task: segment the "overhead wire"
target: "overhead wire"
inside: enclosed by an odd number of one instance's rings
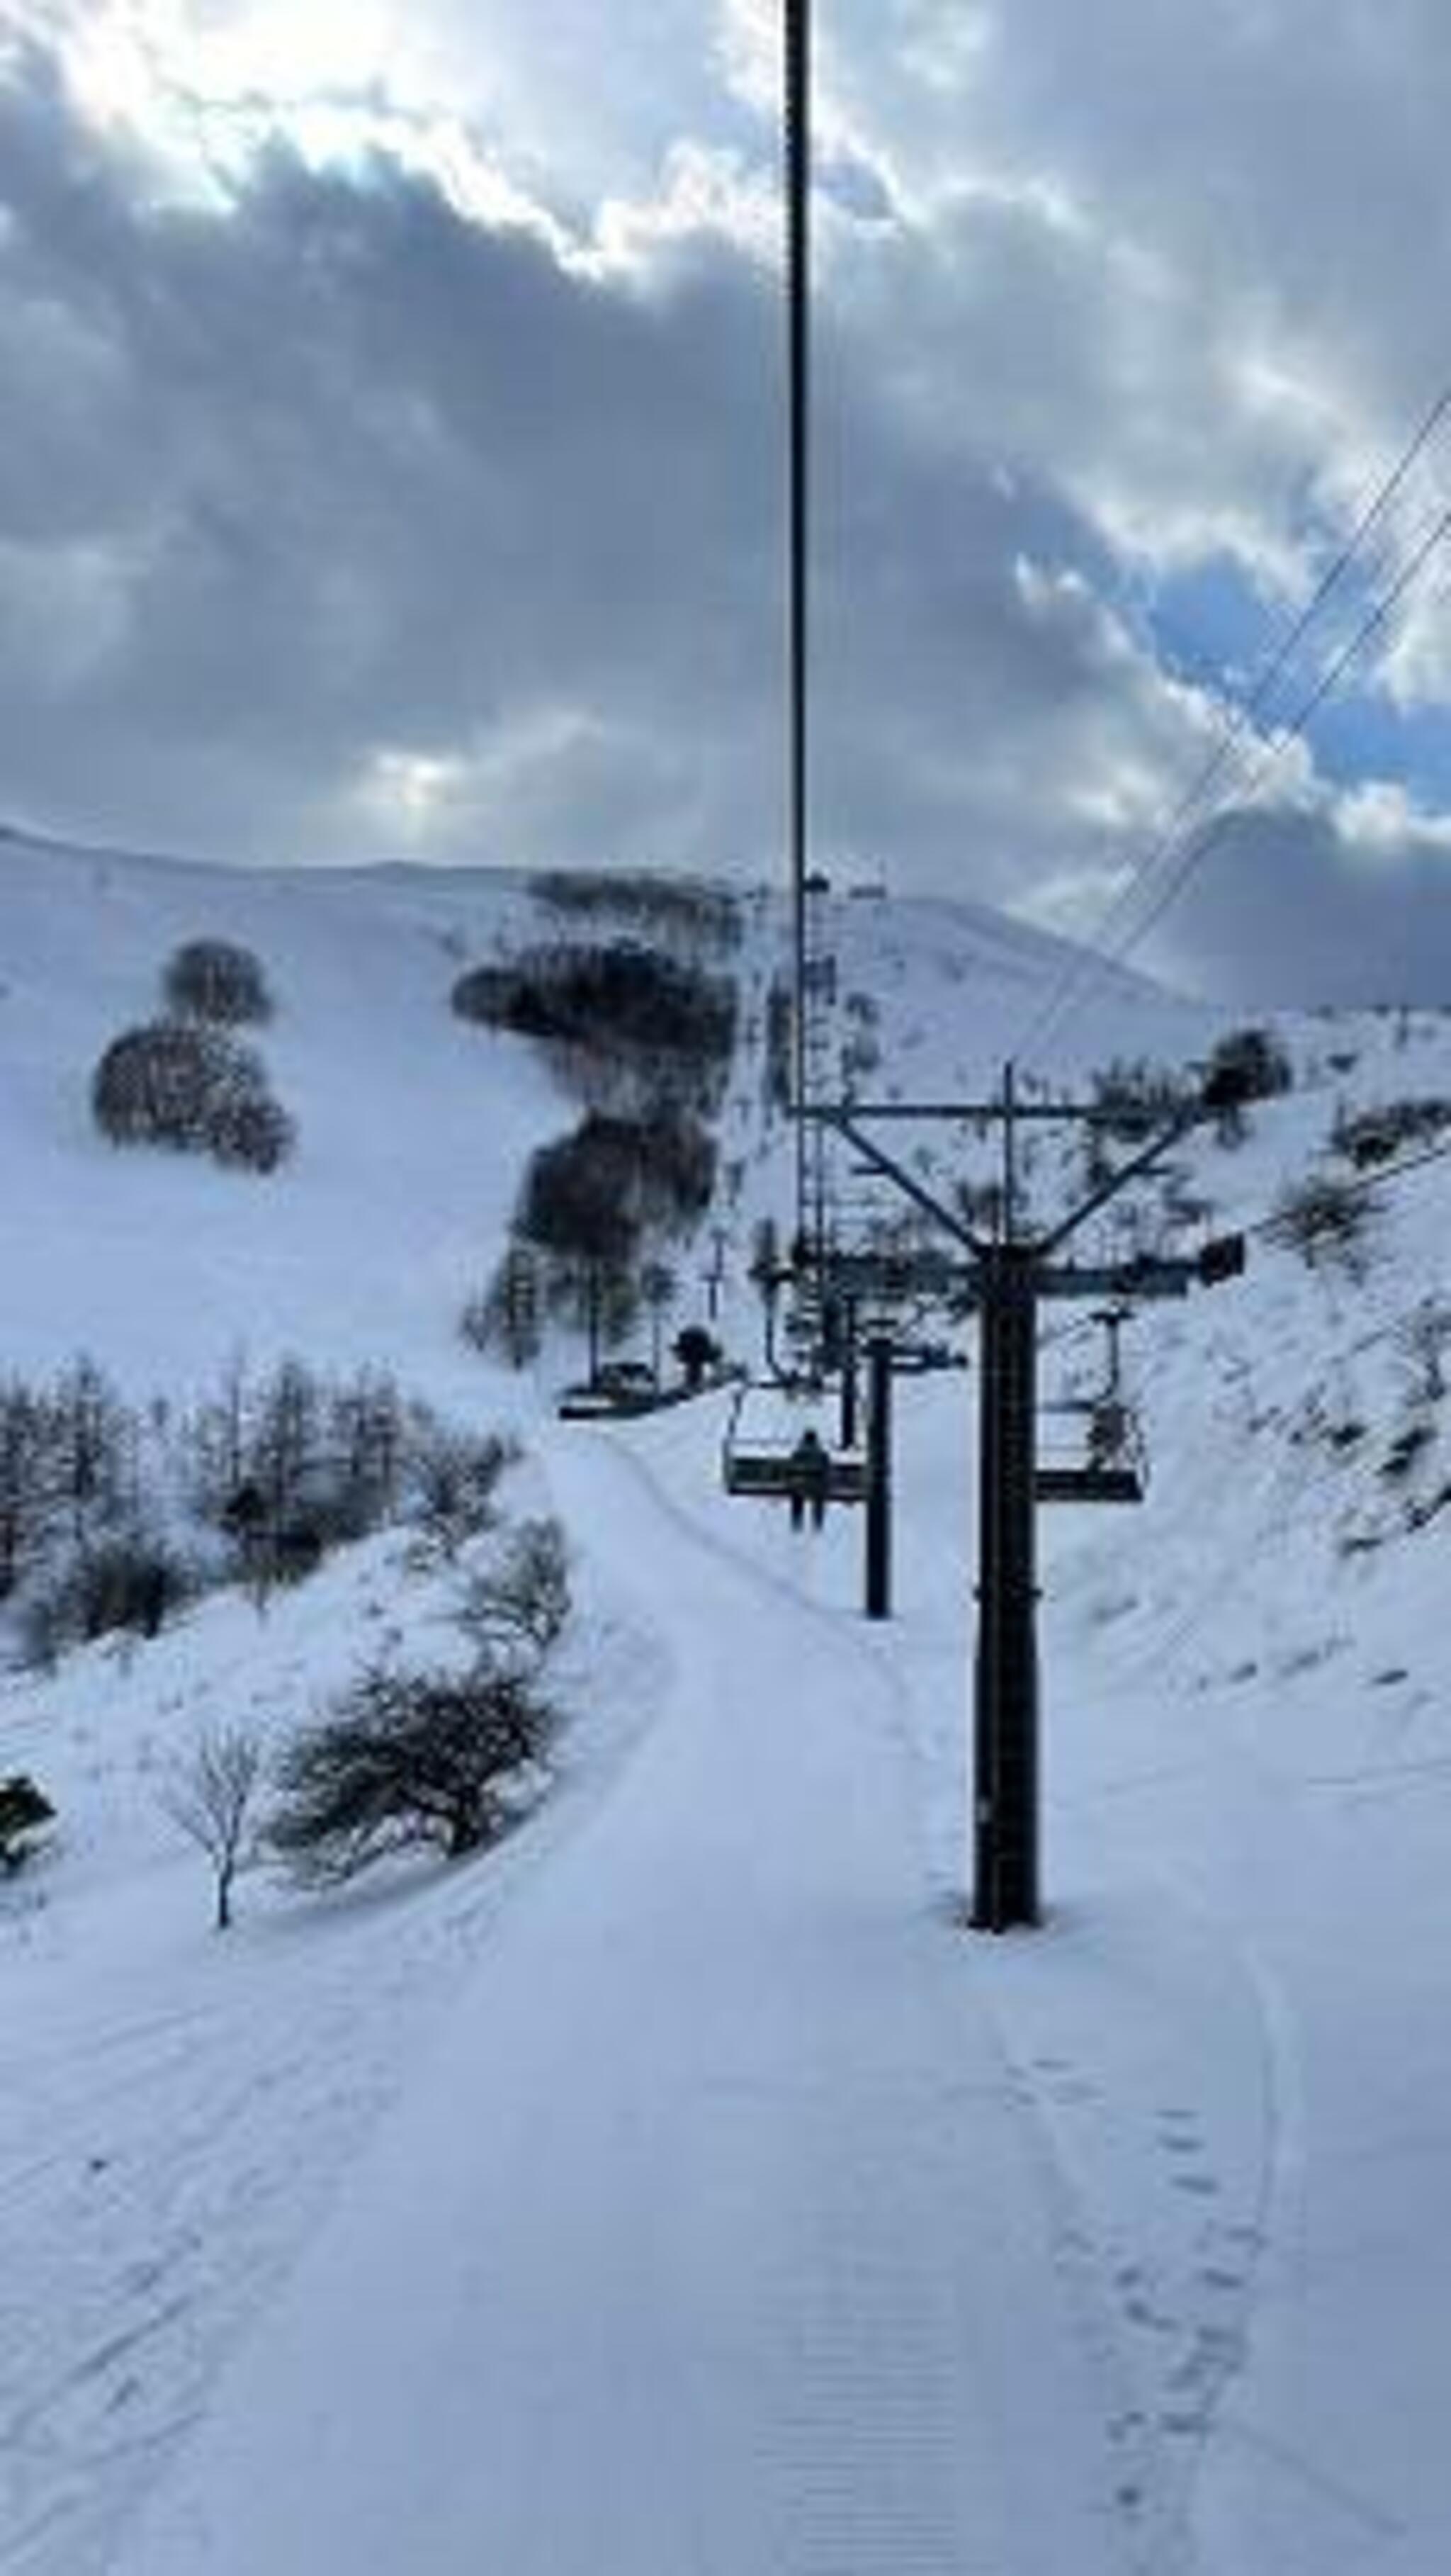
[[[1374,638],[1389,621],[1434,554],[1451,532],[1451,507],[1438,516],[1384,596],[1373,607],[1279,733],[1239,781],[1238,799],[1247,800],[1281,761]],[[1126,936],[1102,962],[1106,967],[1116,966],[1164,915],[1232,817],[1234,809],[1227,806],[1212,816],[1178,852],[1172,871]]]
[[[1177,896],[1228,807],[1204,824],[1192,844],[1194,855],[1176,872],[1171,889],[1140,922],[1131,920],[1132,907],[1157,870],[1183,854],[1184,836],[1230,762],[1245,757],[1250,729],[1267,708],[1275,690],[1399,496],[1415,466],[1451,412],[1451,384],[1446,385],[1427,409],[1388,473],[1382,479],[1310,597],[1271,654],[1249,695],[1224,717],[1218,741],[1109,904],[1092,942],[1071,961],[1024,1027],[1012,1052],[1020,1055],[1080,1007],[1103,975],[1114,970]],[[1446,534],[1451,514],[1442,514],[1430,536],[1255,766],[1253,784],[1281,759],[1397,605]]]

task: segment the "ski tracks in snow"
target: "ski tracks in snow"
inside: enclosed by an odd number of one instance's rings
[[[619,1588],[650,1608],[676,1658],[675,1702],[583,1824],[505,1914],[428,2067],[348,2179],[323,2234],[242,2353],[115,2576],[313,2576],[323,2566],[358,2576],[476,2576],[482,2562],[520,2576],[1043,2576],[1123,2576],[1136,2565],[1094,2351],[1072,2298],[997,2036],[922,1871],[899,1713],[858,1633],[737,1565],[657,1498],[645,1470],[607,1439],[560,1442],[550,1462],[565,1511]]]

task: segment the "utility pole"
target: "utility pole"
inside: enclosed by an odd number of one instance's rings
[[[978,1624],[974,1676],[973,1925],[994,1931],[1038,1920],[1038,1693],[1035,1493],[1037,1298],[1030,1250],[1006,1241],[988,1249],[980,1269],[979,1514]]]
[[[1137,1259],[1110,1265],[1074,1264],[1057,1257],[1081,1226],[1135,1179],[1151,1174],[1163,1153],[1203,1118],[1225,1108],[1232,1084],[1218,1075],[1064,1219],[1037,1237],[1024,1231],[1016,1130],[1026,1120],[1076,1121],[1107,1126],[1121,1114],[1098,1106],[1021,1102],[1010,1064],[997,1101],[840,1103],[814,1108],[877,1171],[952,1237],[966,1257],[959,1278],[980,1318],[977,1631],[972,1684],[973,1771],[970,1922],[996,1934],[1040,1921],[1040,1720],[1037,1639],[1036,1510],[1039,1499],[1127,1499],[1091,1472],[1039,1473],[1036,1455],[1037,1310],[1041,1299],[1166,1297],[1240,1275],[1246,1258],[1243,1235],[1211,1240],[1194,1259]],[[984,1241],[868,1131],[880,1119],[935,1119],[1002,1124],[1001,1226],[995,1241]],[[840,1276],[853,1276],[849,1255]]]
[[[868,1391],[865,1516],[864,1606],[867,1618],[882,1621],[891,1615],[891,1532],[892,1340],[886,1332],[874,1332],[867,1341]]]

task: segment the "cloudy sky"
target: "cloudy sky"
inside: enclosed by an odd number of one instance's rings
[[[245,861],[632,862],[766,873],[780,868],[783,449],[777,0],[71,0],[0,0],[0,817],[60,834]],[[1169,819],[1215,758],[1210,843],[1135,955],[1194,984],[1252,999],[1451,997],[1451,547],[1433,543],[1451,496],[1451,411],[1435,425],[1356,563],[1273,688],[1254,696],[1264,666],[1451,376],[1451,55],[1438,0],[817,0],[818,308],[814,849],[832,870],[982,897],[1064,930],[1115,935],[1182,870]],[[1299,739],[1271,749],[1419,553],[1426,561]]]

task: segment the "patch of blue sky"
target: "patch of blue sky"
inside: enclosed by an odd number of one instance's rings
[[[1310,723],[1306,731],[1320,772],[1337,784],[1350,785],[1367,778],[1395,780],[1414,800],[1434,810],[1444,810],[1451,798],[1451,712],[1433,707],[1402,710],[1380,695],[1349,691],[1331,698]]]
[[[1285,628],[1284,610],[1270,605],[1231,557],[1214,558],[1158,584],[1140,600],[1139,615],[1159,660],[1183,680],[1213,689],[1238,701],[1251,691]]]
[[[1142,593],[1133,605],[1136,621],[1163,666],[1184,680],[1213,690],[1230,703],[1242,706],[1251,698],[1293,624],[1294,611],[1264,598],[1230,558],[1217,558]],[[1351,673],[1305,728],[1318,769],[1340,786],[1373,777],[1398,781],[1414,799],[1440,809],[1451,799],[1451,712],[1430,708],[1403,710]],[[1262,705],[1260,723],[1291,723],[1364,614],[1370,598],[1362,582],[1338,588],[1333,604],[1293,654]]]

